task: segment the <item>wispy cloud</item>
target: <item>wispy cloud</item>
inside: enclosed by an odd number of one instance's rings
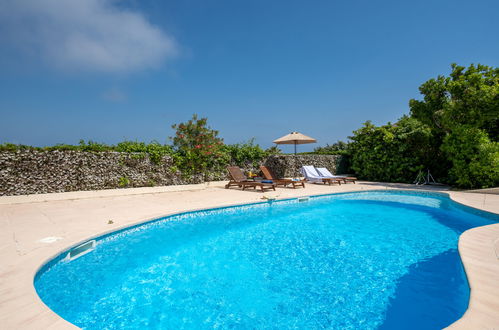
[[[164,61],[177,55],[178,47],[173,37],[152,24],[140,13],[116,6],[116,0],[0,0],[0,37],[12,45],[16,45],[24,51],[28,50],[47,61],[50,65],[60,68],[72,70],[84,70],[108,72],[130,72],[160,66]]]
[[[127,95],[122,91],[116,88],[112,88],[102,93],[102,98],[108,101],[114,102],[118,103],[126,101],[127,97]]]

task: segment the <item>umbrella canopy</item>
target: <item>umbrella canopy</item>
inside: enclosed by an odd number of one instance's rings
[[[291,133],[277,139],[273,141],[274,143],[279,144],[305,144],[318,142],[314,139],[298,132],[291,132]]]

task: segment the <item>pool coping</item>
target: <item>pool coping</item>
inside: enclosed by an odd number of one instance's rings
[[[450,325],[449,328],[456,329],[464,329],[472,327],[491,328],[499,325],[499,291],[496,287],[499,282],[499,261],[495,255],[494,244],[490,245],[490,241],[495,242],[499,236],[499,223],[487,226],[477,227],[464,232],[459,239],[459,252],[467,275],[470,288],[470,300],[468,309],[461,319]],[[86,241],[107,235],[175,215],[207,210],[267,203],[263,202],[216,203],[211,207],[195,208],[173,212],[167,212],[160,216],[146,217],[133,222],[91,235],[58,249],[41,261],[39,257],[36,262],[37,268],[30,268],[31,280],[30,294],[25,298],[34,300],[30,306],[38,309],[42,309],[41,313],[45,322],[38,322],[39,317],[29,319],[24,328],[39,328],[44,324],[49,324],[51,328],[73,328],[77,327],[62,318],[47,307],[38,296],[33,284],[36,275],[45,265],[65,251]],[[470,203],[460,196],[464,193],[450,191],[440,192],[422,189],[384,187],[385,189],[374,188],[360,191],[422,191],[446,196],[453,201],[464,206],[494,214],[499,214],[499,212],[492,212],[479,207],[474,203]],[[303,194],[297,197],[281,198],[275,198],[279,201],[290,200],[300,197],[318,197],[328,195],[333,195],[343,192],[332,192],[334,193]],[[342,193],[350,193],[359,191],[354,189]],[[496,258],[491,260],[491,254]]]

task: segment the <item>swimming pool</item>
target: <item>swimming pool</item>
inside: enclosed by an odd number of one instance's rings
[[[112,328],[312,328],[363,328],[367,329],[442,328],[459,318],[467,308],[469,289],[457,250],[457,241],[460,233],[470,228],[497,222],[497,216],[467,208],[453,202],[442,194],[376,191],[319,196],[300,203],[297,199],[186,213],[167,217],[98,238],[95,250],[69,262],[65,259],[67,251],[41,268],[35,279],[35,287],[42,300],[60,316],[78,326],[91,329]]]

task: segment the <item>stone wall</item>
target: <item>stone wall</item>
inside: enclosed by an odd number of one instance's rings
[[[22,150],[24,151],[10,152],[4,151],[0,152],[0,195],[16,195],[72,191],[105,189],[123,187],[137,187],[146,186],[183,184],[179,174],[174,168],[172,158],[164,157],[163,161],[159,164],[152,163],[147,155],[139,153],[97,152],[99,153],[76,151],[48,151]]]
[[[136,187],[173,185],[203,182],[202,176],[197,176],[186,179],[175,166],[171,157],[165,156],[159,164],[152,162],[147,154],[139,153],[64,151],[51,151],[23,150],[14,152],[6,151],[0,151],[0,195],[17,195],[105,189]],[[272,170],[278,177],[293,177],[298,174],[299,167],[303,165],[313,165],[317,167],[326,167],[334,173],[341,156],[323,155],[300,155],[296,156],[288,155],[277,155],[270,157],[262,162]],[[224,170],[223,173],[210,173],[207,177],[211,180],[227,179],[227,175]],[[257,164],[247,165],[244,169],[259,172]]]

